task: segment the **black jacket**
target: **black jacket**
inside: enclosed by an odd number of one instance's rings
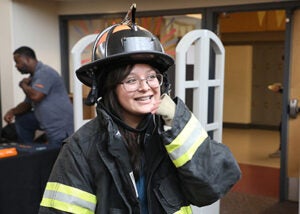
[[[208,205],[216,201],[226,193],[240,178],[240,170],[236,161],[226,146],[210,139],[197,120],[181,100],[177,99],[175,116],[170,130],[164,131],[160,124],[162,119],[157,116],[147,127],[144,138],[146,191],[148,202],[148,210],[150,214],[173,213],[191,213],[190,205],[203,206]],[[131,166],[128,153],[117,125],[112,118],[99,106],[97,112],[97,117],[78,130],[63,147],[51,173],[41,204],[40,214],[59,213],[103,213],[141,213]]]

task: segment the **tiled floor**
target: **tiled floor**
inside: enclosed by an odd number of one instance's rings
[[[280,202],[276,199],[269,197],[255,195],[245,194],[237,192],[230,192],[221,200],[220,209],[220,214],[298,214],[298,203],[289,201]]]
[[[223,143],[229,147],[239,163],[242,173],[242,178],[234,187],[232,191],[234,191],[275,198],[279,198],[279,178],[280,158],[270,158],[269,154],[273,152],[278,148],[279,142],[279,132],[277,131],[250,129],[227,129],[229,128],[223,130]]]
[[[242,178],[232,189],[232,190],[221,199],[220,214],[298,214],[298,202],[289,201],[279,202],[279,180],[280,158],[269,158],[269,154],[273,152],[278,148],[279,142],[279,132],[275,131],[248,129],[227,129],[229,128],[223,130],[223,143],[227,145],[231,150],[239,163],[242,173]]]
[[[239,163],[270,167],[279,168],[280,166],[280,158],[269,158],[269,154],[277,150],[280,142],[279,135],[279,131],[266,130],[254,129],[241,129],[223,128],[223,143],[229,147]]]

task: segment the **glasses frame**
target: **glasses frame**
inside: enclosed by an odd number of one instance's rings
[[[137,82],[138,80],[138,85],[136,89],[134,90],[128,90],[128,88],[126,88],[126,82],[122,82],[119,84],[122,84],[124,89],[128,92],[134,92],[138,90],[141,86],[141,82],[144,81],[146,81],[147,85],[151,88],[154,89],[152,88],[157,88],[161,86],[163,83],[163,75],[159,73],[154,74],[156,75],[156,79],[157,79],[159,83],[157,87],[153,87],[149,85],[148,81],[150,80],[146,78],[142,79],[136,78]],[[151,76],[150,74],[148,77]]]

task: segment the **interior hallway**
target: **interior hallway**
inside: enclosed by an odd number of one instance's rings
[[[269,158],[268,154],[275,152],[278,148],[280,141],[279,131],[273,130],[251,129],[243,129],[223,128],[223,143],[229,147],[238,161],[239,163],[260,166],[271,167],[276,168],[280,168],[280,158]]]
[[[220,214],[266,214],[270,213],[275,214],[285,213],[294,214],[298,213],[298,202],[279,202],[279,192],[280,158],[270,158],[269,154],[277,150],[279,145],[280,140],[279,131],[255,129],[243,129],[223,128],[223,143],[228,146],[236,158],[240,166],[242,173],[242,178],[233,188],[221,201]]]

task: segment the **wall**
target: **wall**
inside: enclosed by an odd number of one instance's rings
[[[19,81],[26,76],[20,74],[16,69],[15,70],[12,54],[14,50],[20,46],[25,45],[32,47],[36,52],[38,59],[50,65],[59,71],[60,67],[59,27],[58,22],[57,8],[55,4],[44,1],[34,1],[30,0],[24,1],[18,1],[1,0],[0,14],[1,18],[0,25],[1,29],[6,29],[1,31],[1,42],[0,40],[1,52],[0,64],[1,72],[2,114],[3,114],[10,108],[16,105],[24,99],[24,94],[18,86]]]
[[[12,33],[11,24],[12,26],[12,6],[9,0],[2,0],[0,10],[0,29],[6,29],[1,31],[1,35],[0,44],[1,49],[0,54],[0,78],[1,96],[2,112],[4,112],[8,107],[14,103],[14,89],[13,74],[11,71],[13,67],[11,56]]]
[[[248,45],[243,45],[241,46],[225,46],[226,59],[225,62],[225,71],[224,94],[224,108],[223,119],[224,123],[251,124],[251,96],[252,61],[252,46]]]

